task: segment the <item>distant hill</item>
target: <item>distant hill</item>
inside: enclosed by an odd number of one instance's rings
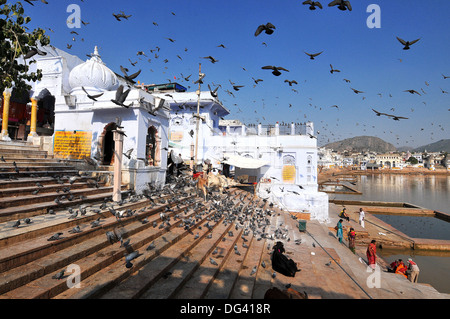
[[[327,144],[323,147],[332,149],[338,151],[342,151],[346,150],[354,152],[372,151],[381,153],[386,152],[390,152],[397,151],[395,146],[377,137],[369,136],[359,136]]]
[[[426,150],[428,152],[439,152],[441,151],[450,153],[450,139],[442,139],[440,141],[415,148],[413,151],[416,152],[422,152]]]

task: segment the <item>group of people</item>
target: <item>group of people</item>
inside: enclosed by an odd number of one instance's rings
[[[342,211],[338,215],[340,218],[335,228],[336,231],[336,235],[340,243],[344,242],[343,241],[343,224],[344,219],[348,221],[349,222],[350,221],[350,217],[348,216],[346,212],[346,208],[344,207]],[[355,249],[356,241],[356,233],[353,227],[352,226],[347,234],[347,239],[349,244],[349,248],[354,254],[356,253]],[[360,208],[359,213],[359,223],[364,229],[364,224],[365,214],[362,208]]]
[[[389,272],[391,272],[402,275],[406,278],[409,278],[411,282],[417,282],[418,276],[420,271],[418,265],[409,257],[407,264],[403,263],[402,259],[396,260],[390,265]],[[366,255],[368,264],[370,268],[375,269],[377,260],[376,249],[376,241],[374,238],[369,244],[366,251]],[[345,206],[342,211],[338,214],[340,218],[335,228],[337,237],[341,244],[343,240],[343,228],[342,224],[344,219],[349,221],[350,219],[346,212]],[[356,234],[355,229],[351,227],[347,235],[350,250],[355,254],[355,244]],[[359,224],[364,227],[365,214],[362,208],[359,208]]]
[[[388,267],[388,272],[392,272],[404,276],[405,278],[409,278],[410,281],[415,283],[418,281],[418,277],[420,270],[417,264],[410,258],[408,258],[408,260],[405,265],[402,259],[395,260],[395,261],[391,263],[389,269]]]
[[[363,209],[361,207],[359,210],[359,220],[358,220],[360,225],[364,228],[365,228],[365,213]],[[339,217],[348,221],[350,221],[350,217],[348,216],[346,212],[346,209],[345,206],[339,214]]]

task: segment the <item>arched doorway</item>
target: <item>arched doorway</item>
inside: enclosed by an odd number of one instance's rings
[[[157,160],[157,149],[159,148],[158,139],[158,133],[157,129],[153,126],[152,126],[148,128],[148,130],[146,138],[146,156],[147,162],[149,166],[158,166],[159,161],[161,160]]]
[[[113,136],[114,135],[113,131],[117,129],[117,124],[115,123],[110,123],[105,126],[105,127],[100,137],[100,138],[101,162],[102,165],[112,165],[113,163],[114,156],[115,144]]]

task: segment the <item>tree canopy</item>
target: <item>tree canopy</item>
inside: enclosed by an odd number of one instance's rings
[[[37,47],[38,43],[43,46],[47,45],[51,42],[44,30],[40,28],[30,31],[26,24],[30,24],[31,18],[25,15],[25,11],[20,0],[13,4],[9,3],[5,0],[0,0],[0,94],[7,88],[14,88],[20,91],[32,89],[28,82],[40,80],[42,76],[41,69],[34,72],[29,72],[29,65],[34,62],[33,56],[38,53],[43,54]]]

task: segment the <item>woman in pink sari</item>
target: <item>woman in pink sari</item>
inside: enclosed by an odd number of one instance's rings
[[[372,240],[370,244],[368,246],[366,253],[368,261],[369,266],[373,269],[375,269],[377,256],[376,255],[376,240]]]

